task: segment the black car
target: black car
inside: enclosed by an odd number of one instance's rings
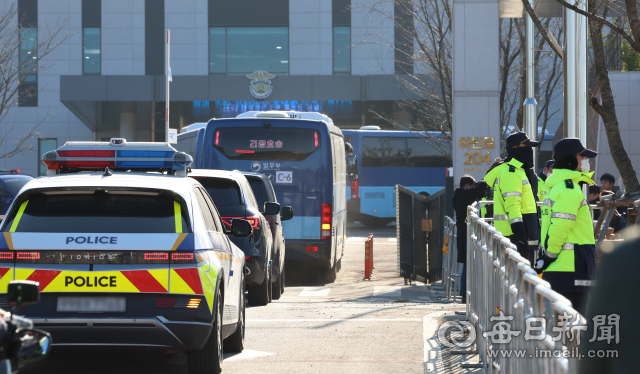
[[[284,291],[285,273],[284,265],[285,255],[285,238],[283,233],[281,221],[293,218],[293,209],[290,207],[282,207],[281,215],[269,215],[265,216],[270,225],[273,238],[272,255],[272,298],[278,300]],[[265,206],[265,203],[270,202],[277,203],[275,192],[271,182],[267,175],[253,172],[242,172],[249,182],[259,207]]]
[[[0,199],[1,203],[0,210],[0,215],[4,216],[7,210],[20,190],[25,184],[34,179],[33,177],[26,175],[14,174],[20,171],[19,170],[15,170],[8,171],[0,170]]]
[[[265,203],[260,207],[245,176],[240,171],[207,170],[199,169],[191,172],[189,176],[199,181],[211,197],[220,214],[225,230],[234,244],[245,253],[245,266],[249,268],[250,272],[245,278],[245,283],[248,293],[248,300],[251,305],[266,305],[272,300],[271,287],[272,263],[272,247],[273,239],[270,225],[265,216],[270,215],[278,215],[280,208],[277,203]],[[235,237],[230,234],[231,221],[235,218],[245,219],[251,223],[253,228],[253,234],[247,237]]]

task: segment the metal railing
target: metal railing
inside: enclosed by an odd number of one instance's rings
[[[518,254],[515,246],[484,219],[480,217],[476,203],[468,207],[467,254],[467,317],[476,329],[476,350],[466,352],[479,354],[479,363],[463,363],[462,367],[482,367],[485,373],[577,373],[577,359],[571,358],[576,356],[580,331],[569,339],[558,339],[559,333],[574,331],[576,326],[586,326],[586,320],[571,306],[571,302],[550,288],[549,283],[539,278],[528,261]],[[521,358],[514,354],[507,355],[501,352],[526,352]],[[496,336],[501,339],[506,334],[510,336],[507,342],[496,342]],[[520,331],[518,335],[509,335],[509,331],[513,332]]]
[[[448,237],[448,249],[447,253],[443,253],[442,268],[442,285],[446,293],[446,300],[450,301],[458,296],[460,292],[460,284],[459,280],[461,276],[462,264],[457,262],[457,229],[456,222],[449,217],[445,216],[444,234],[443,237]]]

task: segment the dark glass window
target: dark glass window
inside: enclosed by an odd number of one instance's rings
[[[17,194],[22,188],[22,187],[30,181],[34,179],[34,178],[29,176],[23,175],[24,176],[17,175],[10,178],[4,179],[2,180],[8,187],[14,195],[18,195]]]
[[[101,29],[98,27],[85,27],[83,30],[83,74],[101,74]]]
[[[210,27],[210,36],[209,40],[210,44],[210,73],[215,74],[223,74],[227,72],[226,65],[226,28],[216,27]]]
[[[333,65],[334,74],[350,74],[351,70],[351,40],[350,27],[346,26],[337,26],[333,28],[333,56],[334,60]]]
[[[239,128],[219,128],[214,135],[213,146],[228,158],[238,160],[251,160],[298,161],[303,160],[321,147],[320,136],[318,130],[294,128],[274,128],[266,129],[262,127],[243,127]]]
[[[196,196],[203,214],[204,220],[208,230],[211,231],[217,231],[214,219],[210,208],[206,202],[203,191],[197,187],[194,191]]]
[[[451,161],[430,144],[423,140],[418,138],[404,138],[364,137],[362,141],[362,167],[451,167]]]
[[[244,205],[242,199],[240,188],[236,181],[229,179],[215,178],[193,177],[201,183],[217,207],[222,207]]]
[[[249,74],[259,70],[275,74],[288,74],[289,70],[288,55],[289,57],[288,46],[289,42],[288,27],[230,27],[226,28],[212,27],[210,31],[210,74]]]
[[[265,187],[264,183],[261,179],[257,178],[247,178],[257,202],[260,211],[264,211],[264,206],[265,202],[269,201],[268,198],[268,194]]]
[[[29,195],[27,199],[15,205],[4,228],[4,232],[9,232],[14,224],[18,212],[24,205],[24,210],[14,227],[15,232],[92,233],[166,233],[189,232],[188,216],[182,203],[179,203],[181,215],[181,231],[176,226],[175,208],[176,198],[173,193],[123,193],[116,191],[109,193],[102,191],[83,191],[66,194],[54,194],[34,193]]]
[[[21,74],[25,82],[36,82],[37,78],[37,71],[38,67],[37,62],[37,57],[38,33],[37,28],[32,28],[24,27],[20,29],[20,68]]]

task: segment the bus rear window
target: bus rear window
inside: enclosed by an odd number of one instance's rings
[[[444,155],[436,148],[424,140],[417,138],[389,137],[364,137],[362,140],[362,167],[451,167],[452,161]]]
[[[188,215],[183,203],[177,201],[174,193],[125,193],[118,191],[114,193],[102,191],[76,191],[68,193],[33,193],[16,204],[4,227],[4,232],[86,233],[189,233]]]
[[[241,127],[237,128],[221,128],[214,131],[213,146],[229,159],[238,160],[263,160],[286,161],[298,161],[303,160],[321,147],[319,131],[311,129],[289,128]]]

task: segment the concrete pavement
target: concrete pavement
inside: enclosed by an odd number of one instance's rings
[[[464,309],[462,305],[439,301],[436,293],[429,287],[422,284],[404,285],[403,279],[396,277],[396,252],[395,229],[390,227],[374,232],[375,269],[371,281],[363,281],[364,269],[364,239],[370,231],[355,225],[348,229],[347,247],[336,282],[330,284],[319,282],[318,278],[303,270],[296,272],[287,269],[287,286],[282,298],[264,307],[247,308],[247,318],[245,350],[242,354],[225,355],[224,373],[435,373],[460,373],[473,372],[456,369],[457,361],[474,359],[470,357],[450,356],[432,337],[438,326],[447,318],[459,318],[453,312]],[[114,350],[96,351],[54,351],[47,360],[25,367],[20,373],[188,373],[185,354],[157,354],[146,352]]]

